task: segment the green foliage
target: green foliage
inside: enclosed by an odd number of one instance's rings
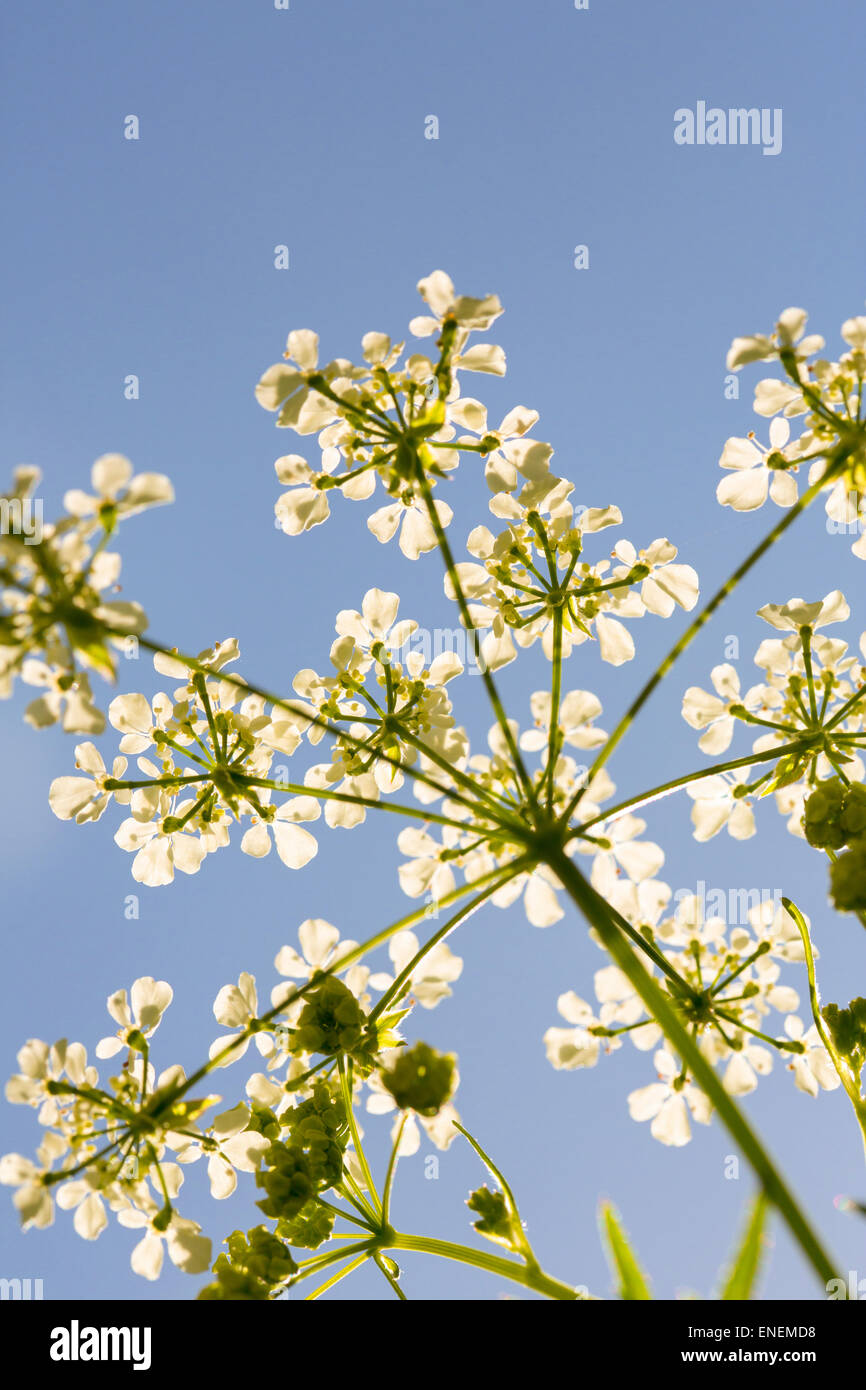
[[[492,1241],[516,1253],[520,1253],[523,1244],[522,1233],[516,1220],[516,1215],[503,1193],[491,1191],[486,1185],[471,1193],[466,1203],[470,1210],[476,1212],[481,1218],[473,1223],[474,1229]]]
[[[766,1248],[765,1227],[767,1212],[767,1201],[762,1192],[755,1200],[749,1210],[744,1231],[726,1278],[720,1296],[723,1301],[745,1301],[751,1299],[761,1267],[762,1258]]]
[[[851,1001],[847,1008],[841,1008],[832,1002],[822,1009],[822,1014],[836,1049],[849,1063],[855,1076],[859,1076],[866,1059],[866,999],[859,997]]]
[[[605,1203],[601,1210],[602,1235],[606,1238],[611,1266],[617,1277],[620,1297],[624,1300],[633,1301],[646,1301],[652,1298],[648,1282],[641,1269],[620,1221],[618,1214],[610,1203]]]

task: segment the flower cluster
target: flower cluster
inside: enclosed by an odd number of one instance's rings
[[[847,526],[863,518],[866,493],[866,445],[864,441],[863,386],[866,375],[866,315],[845,320],[840,334],[849,347],[836,362],[821,358],[811,364],[806,361],[826,345],[819,335],[803,336],[807,318],[804,310],[790,307],[781,315],[774,333],[735,339],[728,355],[728,368],[735,371],[750,362],[778,361],[785,369],[786,379],[767,378],[756,383],[754,412],[770,420],[768,447],[758,442],[753,431],[746,438],[728,438],[719,465],[730,473],[717,487],[718,501],[741,512],[760,508],[769,496],[779,507],[793,507],[799,496],[797,473],[807,463],[809,487],[826,478],[826,513],[833,522]],[[861,534],[851,547],[855,555],[866,560],[866,534]],[[790,440],[790,419],[804,417],[804,429],[796,439]]]
[[[685,692],[682,710],[685,721],[703,732],[698,744],[704,752],[716,755],[728,750],[737,722],[761,731],[752,746],[758,776],[749,782],[752,769],[745,765],[695,781],[688,789],[694,801],[692,816],[696,838],[706,840],[725,826],[735,838],[747,838],[756,832],[750,799],[772,793],[793,834],[803,836],[803,807],[806,794],[828,778],[841,777],[847,782],[860,782],[864,776],[862,751],[866,743],[866,667],[841,639],[819,633],[820,628],[849,618],[848,603],[838,590],[810,604],[796,598],[783,605],[767,604],[758,614],[782,636],[762,641],[754,658],[765,679],[742,694],[737,670],[726,662],[710,672],[715,694],[693,686]],[[866,661],[866,632],[860,638],[860,655]]]
[[[335,623],[338,636],[329,655],[335,673],[324,677],[307,668],[295,677],[294,688],[315,719],[307,731],[311,742],[319,744],[326,726],[334,736],[330,763],[317,764],[306,773],[306,785],[338,792],[343,800],[331,800],[325,810],[328,825],[353,826],[365,818],[364,802],[398,790],[403,785],[403,768],[412,768],[421,754],[451,763],[463,748],[445,686],[464,670],[456,654],[445,651],[426,666],[422,653],[408,646],[418,626],[413,620],[397,620],[399,596],[373,588],[364,596],[361,611],[343,610]]]
[[[393,344],[387,335],[373,331],[362,338],[363,367],[339,358],[322,367],[318,366],[318,336],[308,329],[290,332],[283,362],[270,366],[256,387],[256,398],[265,409],[277,413],[277,424],[302,436],[317,434],[322,467],[315,471],[302,456],[293,454],[276,460],[277,479],[288,487],[274,507],[278,521],[286,534],[295,535],[325,521],[330,513],[329,493],[336,489],[351,500],[367,500],[375,491],[377,478],[392,500],[368,516],[368,528],[383,543],[399,533],[400,550],[411,560],[437,546],[436,528],[448,526],[453,511],[441,498],[433,502],[428,490],[457,466],[455,429],[448,412],[459,398],[459,371],[504,374],[505,358],[501,348],[488,342],[467,346],[471,333],[487,330],[503,311],[496,295],[478,299],[456,295],[450,278],[439,270],[419,282],[418,288],[431,313],[411,320],[410,332],[421,339],[437,335],[438,358],[412,352],[401,365],[405,342]],[[492,436],[485,444],[490,449],[498,442]]]
[[[189,1080],[178,1065],[157,1074],[149,1058],[155,1034],[173,996],[169,984],[146,977],[108,997],[107,1008],[116,1029],[96,1046],[97,1060],[118,1059],[120,1069],[103,1084],[80,1043],[29,1041],[18,1054],[19,1071],[6,1086],[7,1100],[34,1108],[46,1133],[33,1160],[11,1153],[0,1159],[0,1181],[15,1188],[14,1201],[24,1227],[51,1225],[56,1207],[74,1211],[74,1230],[85,1239],[97,1239],[114,1213],[120,1225],[143,1233],[131,1256],[132,1270],[149,1279],[158,1278],[165,1253],[185,1273],[202,1273],[210,1264],[210,1241],[175,1206],[187,1166],[205,1157],[211,1196],[222,1201],[235,1191],[239,1171],[256,1175],[264,1214],[275,1219],[280,1251],[260,1232],[250,1233],[255,1250],[273,1260],[274,1285],[297,1270],[287,1247],[315,1248],[330,1235],[335,1212],[320,1200],[326,1191],[342,1194],[345,1184],[365,1185],[357,1150],[360,1134],[353,1113],[366,1087],[371,1114],[399,1106],[404,1112],[402,1154],[417,1150],[416,1113],[433,1140],[446,1148],[454,1136],[450,1098],[458,1082],[454,1063],[421,1044],[406,1052],[396,1026],[417,1002],[429,1009],[447,995],[463,964],[443,943],[428,953],[408,931],[393,936],[389,950],[398,978],[353,963],[359,949],[327,922],[311,919],[299,927],[299,950],[286,945],[276,957],[277,972],[294,983],[274,986],[271,1008],[259,1015],[255,980],[247,974],[221,990],[213,1006],[217,1022],[232,1030],[215,1040],[208,1065]],[[240,1061],[252,1039],[267,1068],[246,1080],[247,1099],[205,1121],[221,1097],[192,1095],[193,1085],[209,1071]],[[215,1292],[211,1286],[203,1297],[257,1296],[250,1292]],[[368,986],[382,993],[379,1007],[371,1012]],[[242,1259],[229,1243],[230,1265],[236,1270]],[[222,1257],[215,1269],[219,1286],[227,1261]],[[250,1241],[243,1244],[243,1259],[252,1259]]]
[[[550,867],[527,854],[527,831],[535,820],[561,822],[566,853],[592,856],[591,883],[606,895],[623,871],[636,883],[652,877],[665,862],[660,846],[641,838],[647,824],[635,815],[620,815],[607,827],[602,805],[616,790],[604,768],[587,780],[587,769],[565,747],[584,752],[602,746],[607,735],[594,724],[603,707],[593,692],[574,689],[561,700],[558,722],[552,725],[550,692],[536,691],[530,702],[535,725],[522,733],[514,720],[508,726],[520,751],[539,755],[539,766],[530,772],[526,790],[499,724],[492,726],[488,739],[490,754],[465,753],[455,765],[455,775],[469,777],[477,799],[467,802],[461,781],[454,784],[441,809],[450,820],[437,837],[433,828],[404,828],[397,845],[406,858],[399,871],[401,887],[410,898],[425,896],[435,905],[456,890],[458,869],[469,884],[487,883],[501,872],[504,880],[491,893],[491,903],[504,909],[522,898],[529,923],[539,927],[551,926],[565,915],[558,896],[562,883]],[[429,803],[438,795],[423,786],[415,788],[419,798]]]
[[[90,742],[76,747],[76,764],[87,776],[64,776],[53,781],[48,798],[56,816],[82,823],[100,819],[113,796],[131,812],[115,834],[115,843],[134,855],[133,878],[152,887],[172,882],[175,871],[197,873],[206,855],[228,845],[230,824],[247,823],[240,849],[256,858],[269,854],[272,840],[283,863],[299,869],[317,853],[317,841],[303,823],[319,818],[319,804],[311,795],[292,796],[275,805],[270,797],[280,785],[267,777],[275,756],[290,756],[300,742],[303,721],[274,708],[269,711],[263,698],[254,694],[241,699],[243,679],[220,677],[224,667],[238,658],[237,643],[231,638],[200,654],[193,669],[181,658],[157,655],[153,663],[159,674],[186,682],[169,694],[159,693],[150,701],[141,693],[118,696],[109,706],[109,723],[121,734],[120,753],[109,774],[96,747]],[[128,757],[135,757],[140,779],[124,779]]]
[[[71,489],[63,499],[67,514],[55,523],[21,528],[21,518],[42,502],[32,497],[41,475],[35,468],[18,468],[11,492],[0,498],[0,699],[10,696],[16,676],[43,692],[26,707],[25,720],[37,729],[60,722],[67,732],[99,734],[104,727],[104,716],[94,702],[89,673],[93,671],[112,681],[116,670],[114,652],[125,648],[148,624],[139,604],[112,596],[119,592],[121,557],[105,548],[119,521],[146,508],[174,500],[170,481],[161,474],[134,474],[130,462],[118,454],[98,458],[91,471],[93,494]]]
[[[74,1210],[73,1227],[86,1240],[96,1239],[108,1225],[108,1211],[116,1215],[119,1225],[144,1232],[131,1257],[133,1271],[151,1280],[159,1276],[166,1250],[173,1263],[185,1272],[200,1273],[209,1266],[211,1244],[194,1221],[181,1216],[173,1205],[184,1179],[179,1162],[165,1159],[166,1152],[189,1155],[189,1133],[198,1134],[196,1122],[215,1097],[194,1104],[172,1101],[184,1073],[176,1065],[157,1075],[149,1061],[149,1044],[173,995],[167,983],[147,977],[134,982],[128,1002],[125,990],[109,997],[108,1010],[120,1031],[97,1046],[97,1057],[108,1058],[124,1052],[123,1068],[104,1085],[81,1044],[62,1041],[52,1045],[31,1039],[18,1054],[19,1071],[6,1086],[7,1100],[34,1108],[46,1133],[34,1160],[10,1153],[0,1160],[0,1181],[16,1188],[14,1200],[24,1226],[43,1227],[53,1223],[55,1204],[63,1210]]]
[[[671,893],[666,884],[653,883],[653,897],[620,891],[621,911],[656,949],[658,978],[708,1062],[722,1069],[723,1088],[732,1096],[748,1095],[771,1070],[776,1052],[788,1056],[796,1087],[814,1097],[821,1088],[832,1090],[842,1084],[814,1024],[807,1029],[797,1013],[801,1000],[796,989],[779,981],[783,963],[803,961],[802,944],[796,926],[784,908],[767,901],[749,910],[749,924],[729,926],[719,917],[706,917],[699,898],[681,894],[673,916],[662,915]],[[683,1146],[691,1137],[691,1121],[709,1124],[713,1109],[704,1091],[694,1084],[687,1066],[677,1063],[660,1030],[622,971],[611,964],[598,970],[593,978],[598,1012],[572,990],[559,997],[558,1010],[569,1026],[548,1028],[544,1039],[548,1057],[554,1068],[568,1070],[595,1066],[603,1052],[612,1052],[628,1037],[640,1051],[654,1051],[657,1080],[628,1095],[629,1112],[636,1121],[651,1121],[651,1135],[667,1146]],[[783,1037],[768,1034],[766,1020],[771,1011],[782,1016]]]
[[[585,536],[622,522],[618,507],[584,509],[576,515],[569,499],[573,484],[558,482],[555,503],[548,494],[546,520],[540,510],[519,508],[508,526],[495,537],[487,527],[479,526],[469,536],[468,549],[481,563],[458,563],[455,575],[469,603],[470,616],[476,627],[490,630],[480,649],[487,668],[495,670],[517,657],[514,643],[525,649],[541,638],[543,651],[551,661],[557,648],[566,659],[577,645],[595,637],[602,660],[617,666],[634,657],[634,640],[622,620],[639,618],[650,612],[668,618],[678,606],[690,611],[698,600],[698,576],[690,566],[674,563],[678,551],[664,538],[638,552],[629,541],[619,540],[608,558],[592,564],[582,559]],[[447,595],[456,597],[455,580],[449,575],[444,582]]]
[[[239,829],[242,852],[299,869],[318,852],[312,822],[351,829],[372,810],[401,814],[399,883],[418,909],[360,944],[315,917],[274,958],[278,978],[266,1007],[249,972],[220,988],[212,1009],[220,1031],[198,1071],[152,1065],[153,1038],[173,996],[168,983],[144,977],[107,1000],[115,1030],[96,1045],[97,1062],[117,1061],[107,1081],[79,1043],[28,1041],[6,1096],[35,1110],[45,1133],[33,1159],[7,1154],[0,1166],[25,1226],[47,1226],[59,1205],[85,1239],[98,1237],[110,1218],[141,1233],[131,1267],[155,1280],[165,1257],[192,1274],[210,1265],[210,1240],[176,1208],[186,1168],[201,1160],[214,1199],[229,1198],[241,1173],[253,1175],[264,1224],[230,1234],[202,1298],[266,1300],[327,1267],[326,1287],[369,1258],[399,1295],[399,1267],[384,1252],[442,1244],[395,1232],[389,1202],[398,1158],[464,1135],[497,1182],[470,1194],[477,1232],[508,1250],[519,1283],[554,1296],[575,1295],[540,1272],[507,1182],[458,1120],[456,1057],[402,1037],[407,1016],[448,999],[464,965],[446,939],[483,904],[522,905],[532,926],[554,925],[571,897],[609,958],[594,974],[594,1004],[569,989],[543,1042],[555,1069],[589,1068],[627,1041],[653,1056],[657,1079],[628,1095],[629,1113],[665,1145],[682,1146],[715,1111],[738,1133],[730,1098],[749,1094],[781,1055],[804,1093],[844,1087],[866,1136],[860,1077],[866,1052],[865,1001],[820,1009],[808,921],[788,898],[752,907],[744,923],[730,923],[659,879],[666,857],[637,811],[672,791],[687,790],[696,840],[755,834],[755,801],[772,793],[792,832],[829,857],[833,901],[866,924],[866,633],[857,652],[822,630],[850,617],[843,594],[762,606],[758,615],[774,629],[754,656],[761,678],[744,690],[730,661],[686,691],[681,712],[715,765],[616,803],[607,763],[657,684],[726,594],[802,509],[822,492],[832,521],[852,521],[866,496],[866,317],[846,321],[839,361],[811,360],[823,347],[799,309],[785,310],[771,335],[735,339],[727,367],[778,361],[786,379],[759,381],[754,409],[770,422],[767,446],[751,435],[726,442],[718,501],[742,512],[772,500],[790,512],[688,628],[608,735],[597,695],[564,679],[564,662],[590,640],[613,667],[636,655],[629,622],[696,608],[699,577],[664,536],[641,549],[620,538],[606,556],[592,552],[593,535],[623,522],[619,507],[576,507],[573,483],[552,471],[553,447],[532,436],[538,413],[517,405],[493,428],[483,402],[461,394],[461,372],[504,374],[503,349],[470,337],[491,327],[503,310],[497,297],[461,297],[441,270],[418,283],[428,311],[409,325],[416,339],[436,338],[434,353],[410,352],[381,332],[364,335],[361,366],[340,357],[320,366],[318,339],[309,329],[290,332],[283,361],[265,371],[255,395],[281,426],[318,439],[320,468],[293,453],[278,459],[277,521],[292,536],[326,521],[333,491],[363,502],[381,485],[387,500],[366,522],[380,542],[396,536],[407,558],[440,548],[446,597],[458,603],[495,717],[484,751],[474,751],[452,708],[451,683],[464,667],[451,651],[427,661],[395,593],[374,587],[338,617],[327,670],[300,669],[285,700],[230,674],[239,645],[231,638],[191,658],[144,640],[169,691],[119,694],[107,711],[120,742],[110,767],[92,740],[75,747],[77,773],[53,781],[48,802],[61,820],[99,821],[113,799],[125,812],[114,841],[131,854],[135,881],[156,887],[197,869]],[[44,689],[25,718],[93,736],[104,730],[87,672],[115,678],[114,651],[144,632],[142,609],[115,597],[121,560],[106,548],[121,518],[173,497],[168,480],[109,454],[93,465],[92,492],[68,492],[62,521],[30,532],[22,523],[39,475],[22,469],[0,509],[0,695],[10,695],[15,675]],[[438,493],[464,453],[481,459],[496,528],[479,525],[467,537],[468,561],[455,563],[446,533],[453,511]],[[538,641],[549,666],[549,685],[532,693],[528,727],[507,715],[494,674]],[[380,1196],[364,1150],[361,1116],[390,1115],[392,1150]],[[252,1055],[256,1065],[230,1109],[202,1085]],[[286,760],[327,738],[329,755],[289,780]],[[727,757],[741,724],[753,729],[751,752]],[[292,1250],[317,1251],[334,1238],[354,1243],[299,1261]],[[387,943],[387,969],[362,961]],[[415,801],[401,806],[393,795],[410,783]],[[811,1023],[801,1016],[801,990],[807,989]]]

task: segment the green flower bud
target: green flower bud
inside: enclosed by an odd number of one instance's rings
[[[274,1140],[265,1154],[263,1167],[256,1173],[256,1184],[267,1192],[267,1197],[256,1204],[266,1216],[294,1218],[315,1194],[315,1187],[307,1157],[300,1146],[286,1145]]]
[[[804,828],[807,841],[812,847],[823,849],[838,849],[846,844],[846,834],[840,823],[845,799],[845,788],[839,779],[831,779],[821,783],[805,801]]]
[[[203,1289],[198,1296],[203,1300],[233,1300],[262,1301],[268,1299],[273,1287],[284,1282],[298,1267],[284,1242],[262,1225],[249,1231],[246,1236],[240,1231],[235,1231],[227,1238],[228,1254],[221,1254],[213,1267],[217,1280]]]
[[[316,1201],[311,1201],[290,1221],[283,1219],[278,1222],[277,1230],[279,1235],[293,1246],[306,1249],[316,1249],[330,1237],[335,1218],[334,1212]]]
[[[251,1108],[250,1118],[246,1127],[247,1131],[260,1133],[272,1140],[279,1138],[280,1130],[280,1123],[273,1111],[268,1108],[254,1103]]]
[[[866,911],[866,842],[858,842],[855,846],[844,853],[831,865],[830,874],[831,895],[835,905],[841,911]]]
[[[309,996],[300,1016],[292,1041],[292,1051],[298,1053],[318,1053],[329,1054],[353,1052],[361,1043],[365,1022],[365,1015],[351,991],[336,977],[330,976]]]
[[[381,1073],[382,1082],[402,1110],[410,1109],[425,1117],[435,1116],[452,1095],[456,1079],[454,1055],[438,1053],[423,1042],[419,1042],[399,1056],[393,1066]]]
[[[861,783],[854,785],[847,789],[840,822],[849,843],[862,837],[866,836],[866,785]]]

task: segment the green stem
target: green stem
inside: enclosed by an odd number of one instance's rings
[[[551,690],[551,706],[549,716],[548,761],[546,777],[548,787],[547,799],[548,809],[553,807],[555,784],[555,765],[558,754],[559,731],[559,715],[561,696],[563,617],[562,607],[558,606],[554,613],[553,620],[553,644]]]
[[[416,448],[417,475],[420,491],[449,577],[451,581],[464,625],[471,636],[476,663],[482,676],[489,699],[512,759],[515,770],[522,784],[530,805],[534,805],[536,800],[534,788],[526,770],[520,751],[509,723],[494,680],[483,659],[477,629],[471,617],[450,546],[438,516],[421,453]]]
[[[366,1251],[359,1255],[341,1270],[338,1271],[306,1297],[305,1301],[314,1301],[350,1274],[370,1257]]]
[[[794,921],[802,939],[808,975],[810,1006],[816,1029],[837,1073],[854,1110],[866,1152],[866,1100],[862,1097],[857,1079],[853,1076],[850,1068],[838,1051],[828,1030],[821,1011],[816,977],[814,957],[809,930],[802,913],[790,899],[783,897],[782,904]]]
[[[614,806],[576,827],[581,833],[603,822],[611,822],[627,811],[638,809],[664,798],[679,789],[721,773],[775,760],[796,752],[805,746],[803,739],[759,753],[755,753],[714,765],[705,769],[699,769],[671,780],[647,792],[630,798]]]
[[[397,1132],[393,1143],[385,1178],[382,1201],[382,1226],[386,1228],[389,1224],[390,1205],[393,1186],[396,1173],[400,1144],[405,1126],[409,1114],[404,1112],[399,1122]]]
[[[269,779],[235,774],[235,780],[239,783],[319,799],[331,800],[348,804],[363,806],[367,809],[386,811],[426,822],[431,822],[474,833],[486,838],[493,838],[502,832],[478,827],[468,821],[460,821],[415,807],[405,806],[399,803],[307,786],[302,784],[284,783]],[[483,814],[492,819],[490,813],[485,810]]]
[[[385,1248],[434,1255],[478,1268],[484,1271],[512,1281],[551,1299],[576,1301],[588,1296],[547,1275],[542,1271],[533,1269],[517,1262],[466,1246],[434,1238],[395,1233]]]
[[[382,1204],[376,1189],[362,1143],[354,1112],[352,1065],[350,1061],[346,1064],[342,1055],[339,1060],[339,1070],[343,1096],[355,1151],[366,1183],[372,1206],[381,1220]]]
[[[645,969],[623,936],[624,919],[593,889],[562,849],[548,851],[546,859],[581,912],[598,932],[606,949],[626,976],[650,1013],[719,1114],[721,1120],[753,1168],[769,1200],[776,1206],[805,1257],[824,1285],[837,1276],[830,1259],[757,1135],[689,1034],[672,1003]]]
[[[461,922],[471,915],[491,896],[502,886],[523,871],[529,859],[519,858],[498,871],[498,876],[491,881],[484,890],[468,903],[463,905],[417,952],[383,995],[370,1013],[369,1021],[372,1022],[381,1015],[394,997],[398,995],[402,987],[411,977],[421,960]]]

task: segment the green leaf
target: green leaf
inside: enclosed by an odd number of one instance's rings
[[[849,1064],[855,1076],[858,1078],[866,1060],[866,999],[859,997],[850,1001],[848,1008],[832,1003],[825,1006],[821,1012],[830,1034],[833,1043],[841,1055]]]
[[[722,1300],[749,1300],[754,1290],[761,1267],[763,1255],[766,1247],[765,1228],[767,1209],[766,1197],[761,1192],[749,1208],[747,1222],[720,1295]]]
[[[620,1297],[624,1300],[635,1301],[646,1301],[652,1298],[647,1280],[640,1267],[615,1209],[610,1203],[604,1203],[601,1210],[602,1233],[606,1238],[611,1266],[614,1272],[618,1276]]]
[[[481,1218],[473,1223],[473,1227],[478,1233],[516,1253],[520,1253],[521,1245],[520,1234],[515,1221],[515,1215],[503,1193],[491,1191],[486,1185],[470,1194],[465,1204]]]

